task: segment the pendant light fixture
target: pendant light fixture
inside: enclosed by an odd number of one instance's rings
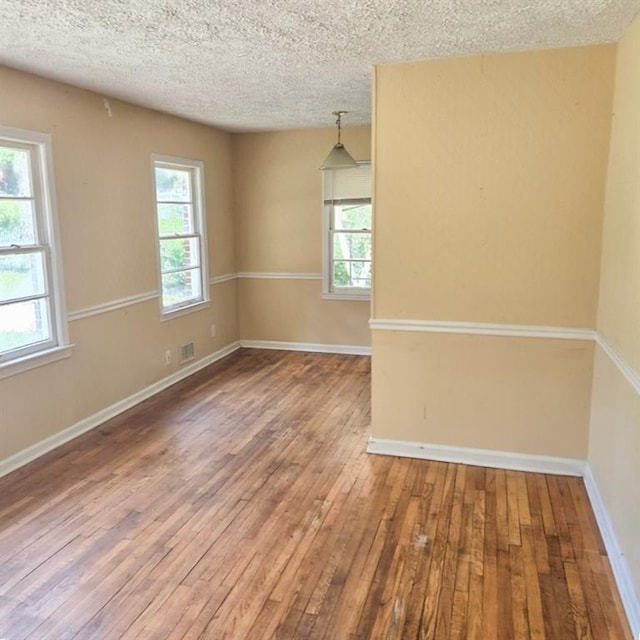
[[[338,130],[338,140],[320,168],[322,170],[329,170],[342,169],[357,168],[358,164],[348,152],[341,142],[341,118],[348,113],[345,111],[334,111],[333,113],[336,117],[336,123]]]

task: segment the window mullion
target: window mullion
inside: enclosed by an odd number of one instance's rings
[[[172,269],[162,270],[161,273],[163,275],[186,272],[195,270],[200,269],[200,264],[193,266],[176,268]]]
[[[25,296],[4,300],[0,300],[0,307],[5,306],[38,300],[50,298],[50,293],[46,292],[42,294],[37,294],[30,296]]]
[[[167,235],[159,236],[159,241],[168,240],[191,239],[198,239],[201,237],[199,233],[182,234],[177,233],[173,235]]]
[[[35,197],[31,196],[24,196],[4,195],[0,195],[0,201],[33,201]]]
[[[0,246],[0,255],[18,255],[32,253],[44,253],[47,251],[48,247],[44,245],[9,245],[7,246]]]

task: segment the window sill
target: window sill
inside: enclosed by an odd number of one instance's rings
[[[371,298],[370,293],[329,293],[325,292],[322,294],[322,298],[327,300],[348,301],[356,301],[369,302]]]
[[[183,307],[170,311],[166,312],[162,312],[161,318],[161,322],[169,321],[175,318],[179,317],[201,310],[205,309],[210,307],[210,300],[205,300],[195,304]]]
[[[64,345],[28,355],[0,364],[0,379],[6,378],[15,375],[70,357],[72,352],[73,345]]]

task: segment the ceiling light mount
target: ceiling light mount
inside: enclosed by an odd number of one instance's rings
[[[358,164],[345,148],[341,141],[341,118],[349,112],[342,110],[332,112],[336,119],[336,123],[338,131],[338,138],[336,143],[320,168],[322,170],[331,170],[357,168]]]

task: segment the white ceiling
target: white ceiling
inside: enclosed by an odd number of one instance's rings
[[[0,63],[90,89],[100,93],[231,130],[283,129],[333,126],[333,109],[349,110],[344,125],[370,123],[370,69],[373,64],[492,52],[616,42],[640,8],[640,0],[53,0],[0,0]]]

